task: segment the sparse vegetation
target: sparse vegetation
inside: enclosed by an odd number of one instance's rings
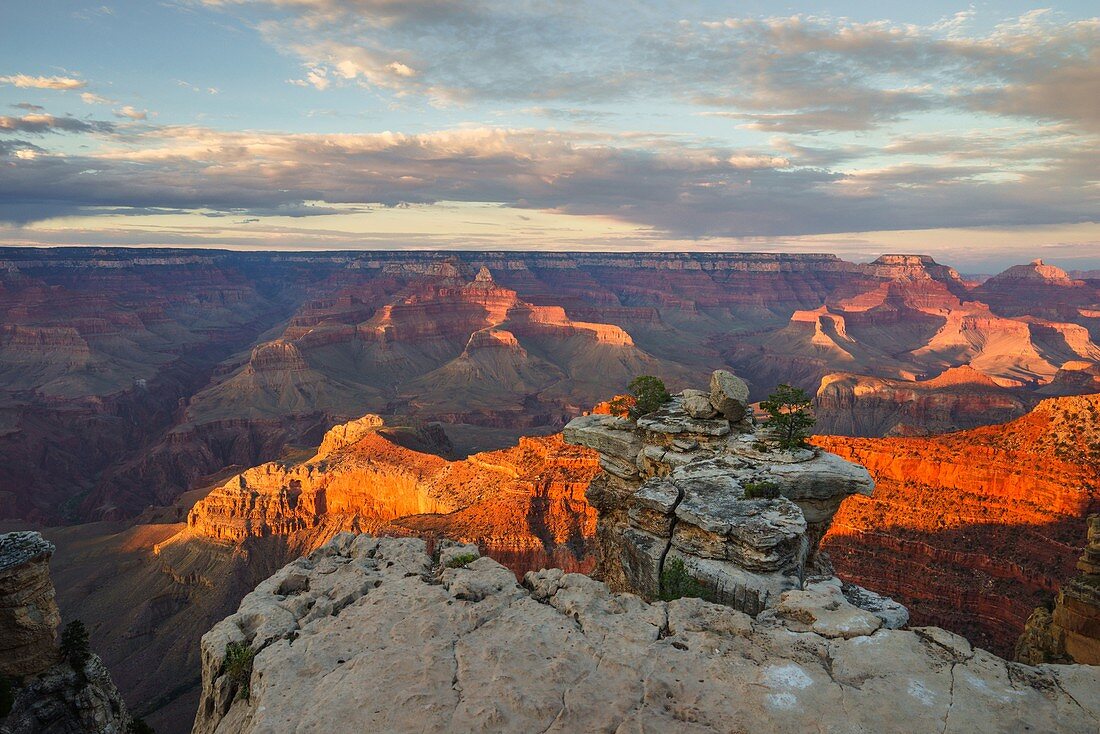
[[[463,567],[476,560],[480,557],[476,554],[470,553],[464,553],[456,556],[447,561],[446,566],[449,568],[456,568]]]
[[[761,401],[761,408],[767,412],[769,417],[766,424],[781,449],[792,449],[804,447],[809,430],[816,422],[810,411],[811,398],[803,389],[786,384],[780,384],[767,400]]]
[[[745,499],[775,499],[781,496],[779,485],[774,482],[768,481],[758,481],[756,482],[749,482],[743,485]]]
[[[708,601],[715,601],[714,594],[706,587],[689,574],[682,559],[673,557],[666,560],[660,576],[660,589],[659,596],[662,601],[669,601],[682,598],[698,598]]]
[[[657,410],[664,403],[672,398],[661,379],[650,375],[642,375],[633,379],[628,386],[629,395],[616,397],[610,404],[611,413],[618,415],[625,414],[632,418],[637,418]]]
[[[237,685],[237,697],[246,700],[250,697],[250,681],[255,654],[250,645],[244,642],[231,642],[226,645],[222,673],[228,677],[231,682]]]
[[[89,632],[81,620],[74,620],[66,625],[63,630],[60,641],[60,650],[62,655],[74,669],[79,670],[83,669],[91,654],[89,643]]]

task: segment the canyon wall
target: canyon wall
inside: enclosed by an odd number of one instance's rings
[[[39,250],[7,249],[0,266],[0,517],[51,523],[132,517],[228,470],[256,465],[317,442],[329,427],[369,412],[424,422],[444,421],[459,455],[512,444],[521,433],[550,433],[639,374],[661,374],[674,390],[701,381],[717,362],[747,376],[752,399],[763,397],[779,382],[794,382],[817,395],[822,430],[865,434],[938,432],[1016,416],[1035,403],[1035,394],[1070,394],[1095,390],[1100,353],[1100,298],[1095,281],[1075,280],[1046,265],[1021,266],[978,287],[926,256],[888,255],[864,265],[829,256],[746,253],[251,253],[73,248]],[[936,386],[961,366],[975,372],[966,385]]]
[[[0,732],[7,734],[37,734],[41,732],[70,732],[74,734],[127,734],[133,721],[101,659],[84,645],[62,639],[58,646],[57,634],[60,618],[48,564],[55,547],[36,532],[13,532],[0,535],[0,691]]]
[[[1100,486],[1100,395],[1045,399],[1028,414],[1010,423],[926,438],[867,439],[819,435],[813,441],[824,449],[865,465],[877,482],[874,497],[850,497],[839,510],[823,545],[841,576],[897,599],[909,607],[916,623],[944,626],[1004,656],[1009,656],[1032,610],[1052,598],[1082,552],[1084,517],[1096,511]]]

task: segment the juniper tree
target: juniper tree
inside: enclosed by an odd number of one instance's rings
[[[786,384],[780,384],[767,400],[761,401],[760,406],[767,412],[769,417],[766,424],[777,441],[780,448],[789,449],[804,447],[809,430],[816,422],[810,411],[811,398],[803,389]]]

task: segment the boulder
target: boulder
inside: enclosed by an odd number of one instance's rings
[[[682,392],[682,404],[685,411],[690,417],[700,419],[709,419],[714,417],[718,413],[711,403],[708,393],[701,390],[688,389]]]
[[[740,421],[745,415],[747,410],[749,393],[748,386],[743,380],[727,370],[715,370],[711,375],[709,398],[714,409],[730,421]]]

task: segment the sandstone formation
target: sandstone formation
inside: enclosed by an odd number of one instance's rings
[[[565,445],[558,436],[521,438],[514,448],[476,454],[458,462],[409,448],[409,429],[386,427],[380,416],[368,415],[327,431],[315,455],[299,463],[269,462],[232,477],[196,503],[187,516],[187,536],[240,545],[249,539],[277,537],[306,552],[343,530],[456,539],[475,543],[520,573],[552,563],[579,570],[589,568],[589,540],[594,533],[595,514],[582,497],[586,485],[597,470],[595,455],[582,449]],[[421,436],[430,426],[412,432]]]
[[[35,532],[15,532],[0,535],[0,676],[14,678],[36,675],[52,665],[59,659],[55,637],[60,618],[49,573],[49,560],[55,547]]]
[[[1077,565],[1079,574],[1063,583],[1054,604],[1053,612],[1044,607],[1039,607],[1032,613],[1016,646],[1016,659],[1022,662],[1072,662],[1100,666],[1100,514],[1088,517],[1088,544]]]
[[[1100,492],[1100,395],[1047,398],[1026,415],[1006,424],[923,438],[849,438],[838,436],[816,436],[813,443],[867,467],[876,482],[875,495],[850,497],[839,510],[823,543],[840,577],[898,599],[910,609],[915,623],[942,626],[1008,658],[1033,609],[1048,602],[1065,579],[1070,578],[1083,548],[1081,526],[1085,517],[1097,511]]]
[[[500,564],[457,550],[435,564],[420,540],[341,535],[324,547],[282,569],[246,597],[239,610],[203,637],[203,693],[195,723],[194,734],[288,731],[376,731],[399,732],[507,731],[846,732],[1095,732],[1100,722],[1100,668],[1087,666],[1030,666],[1008,663],[939,628],[887,629],[828,588],[786,592],[780,605],[756,617],[697,599],[647,603],[632,594],[616,594],[586,576],[553,570],[527,574],[522,587]],[[228,646],[249,650],[250,665],[225,667]]]
[[[63,658],[55,641],[60,618],[54,599],[54,587],[49,574],[49,559],[55,548],[37,532],[14,532],[0,535],[0,681],[4,689],[4,707],[0,712],[0,734],[39,734],[43,732],[63,732],[75,734],[128,734],[131,718],[107,670],[96,655],[88,654],[85,660],[78,662]]]
[[[566,441],[598,451],[603,473],[593,479],[585,496],[598,513],[596,537],[597,575],[615,591],[632,591],[652,600],[668,594],[670,564],[680,564],[689,577],[704,588],[707,597],[753,614],[775,604],[784,591],[801,588],[806,577],[829,567],[818,559],[818,544],[843,499],[854,493],[870,494],[874,485],[865,469],[815,449],[781,450],[774,446],[767,428],[756,426],[746,412],[747,389],[736,376],[721,370],[712,377],[710,399],[717,418],[693,418],[683,404],[696,393],[675,396],[657,411],[634,420],[597,414],[576,418],[562,432]]]

